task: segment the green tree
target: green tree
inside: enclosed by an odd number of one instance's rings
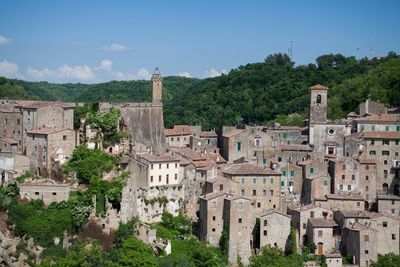
[[[388,253],[390,254],[382,255],[378,254],[378,261],[371,264],[372,267],[396,267],[400,266],[400,255],[397,255],[393,253]]]

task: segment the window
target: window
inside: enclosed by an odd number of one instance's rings
[[[268,195],[266,193],[266,191],[265,188],[262,192],[263,196],[264,196]]]
[[[245,190],[241,190],[241,196],[245,196]]]
[[[264,226],[267,226],[268,222],[267,220],[264,220]]]
[[[273,184],[274,182],[274,178],[272,176],[270,179],[270,183]]]
[[[284,181],[281,181],[281,187],[284,187]]]
[[[396,240],[396,235],[394,234],[392,234],[392,240]]]
[[[371,150],[369,153],[371,156],[375,156],[376,155],[376,151]]]
[[[236,149],[237,151],[241,151],[242,145],[242,143],[241,142],[237,142],[236,145]]]
[[[180,141],[180,137],[177,137],[177,141]]]
[[[274,191],[272,190],[270,190],[270,195],[273,196],[274,195]]]
[[[375,140],[373,138],[370,142],[371,145],[374,145],[375,144]]]
[[[256,184],[257,182],[257,178],[253,178],[253,184]]]
[[[259,208],[261,207],[261,203],[259,201],[257,204],[258,209]]]
[[[253,190],[253,196],[256,196],[256,190]]]
[[[295,176],[295,172],[296,171],[292,170],[291,169],[290,176]]]
[[[169,138],[172,140],[170,141],[174,141],[174,137]]]
[[[263,162],[263,164],[267,164],[267,161],[264,157]]]
[[[266,180],[268,179],[264,178],[263,179],[263,184],[266,184]]]
[[[35,195],[39,195],[39,192],[35,192]]]
[[[241,178],[241,183],[244,184],[245,182],[245,178]]]
[[[390,154],[391,153],[387,150],[383,150],[382,153],[383,156],[389,156]]]
[[[310,217],[313,218],[314,218],[314,211],[311,211],[310,213]]]
[[[174,176],[175,180],[177,180],[178,176],[178,174],[176,172]]]
[[[282,157],[278,157],[278,162],[282,162]]]
[[[400,126],[396,126],[396,131],[400,132]]]
[[[383,173],[384,171],[384,178],[387,178],[388,176],[388,170],[384,170]]]
[[[352,179],[354,182],[355,178],[355,175],[352,175]]]
[[[323,236],[323,232],[324,231],[320,230],[318,232],[318,237],[322,237]]]
[[[284,168],[282,171],[282,176],[286,176],[286,170]]]
[[[389,126],[387,124],[385,127],[386,132],[387,131],[389,131]]]
[[[255,145],[256,147],[260,147],[261,145],[261,139],[260,138],[256,138],[255,141]]]
[[[306,223],[303,223],[303,229],[306,229]]]
[[[375,131],[375,125],[372,125],[372,129],[371,127],[372,131]]]
[[[342,180],[345,180],[345,175],[342,175]]]
[[[365,254],[369,254],[369,251],[367,250],[365,250]]]
[[[321,104],[322,100],[322,97],[319,93],[316,97],[316,102],[317,104]]]
[[[339,186],[340,191],[341,190],[343,190],[343,185],[341,183]]]
[[[348,185],[347,188],[350,192],[351,190],[351,185]]]
[[[167,162],[166,167],[168,170],[169,168],[169,164]]]
[[[342,166],[342,170],[346,170],[346,165],[344,163]]]
[[[389,145],[389,140],[382,140],[382,145]]]
[[[391,202],[392,205],[395,205],[395,201],[393,199]]]
[[[388,225],[387,221],[384,221],[383,223],[383,227],[387,227]]]
[[[360,207],[360,202],[357,202],[357,207]]]
[[[395,145],[399,145],[399,140],[395,140]]]
[[[386,160],[384,160],[384,165],[387,165],[388,163],[388,161]]]
[[[214,222],[216,220],[216,216],[213,216],[212,219]]]
[[[242,209],[243,209],[243,202],[239,202],[239,208]]]
[[[63,135],[63,140],[67,140],[67,136],[65,135]]]
[[[332,128],[331,127],[328,131],[329,134],[332,135],[335,133],[335,130]]]
[[[162,164],[159,164],[159,169],[163,168],[162,167]]]
[[[314,172],[314,168],[312,167],[310,167],[310,173],[313,174]]]
[[[178,168],[178,163],[175,163],[175,168]]]
[[[159,174],[159,182],[161,182],[162,178],[161,174],[160,176]]]
[[[219,190],[222,191],[223,191],[223,184],[220,184],[219,186]]]
[[[20,119],[17,119],[17,124],[20,125]]]
[[[166,174],[166,184],[169,184],[169,174]]]
[[[212,232],[215,232],[217,230],[214,228],[212,228]]]
[[[369,192],[367,191],[369,191],[369,186],[365,186],[365,191]]]
[[[242,223],[242,218],[239,218],[238,221],[238,223]]]
[[[263,233],[264,236],[267,236],[267,230],[264,230]]]
[[[56,192],[52,192],[52,195],[55,196],[58,194]]]
[[[154,167],[152,163],[151,165],[151,170],[153,170],[153,166]]]
[[[153,182],[153,176],[150,176],[150,182]]]

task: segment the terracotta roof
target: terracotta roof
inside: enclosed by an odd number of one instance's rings
[[[11,110],[0,108],[0,113],[13,113],[16,112]]]
[[[203,131],[201,132],[200,133],[200,137],[206,137],[215,138],[217,137],[217,133],[216,135],[215,131]]]
[[[209,170],[213,168],[213,167],[217,167],[217,166],[214,162],[204,161],[194,161],[193,164],[196,168],[198,170]]]
[[[141,158],[151,163],[160,162],[179,162],[180,160],[179,158],[171,156],[172,155],[159,155],[147,154],[144,154],[140,155]]]
[[[317,84],[315,85],[310,87],[311,90],[328,90],[328,87],[322,86],[324,85]]]
[[[279,212],[280,211],[269,209],[271,210],[263,210],[260,215],[260,217],[263,217],[268,216],[275,213],[280,215],[285,216],[289,218],[291,218],[291,216],[290,215]]]
[[[308,219],[310,223],[313,227],[323,228],[328,227],[328,228],[333,227],[339,226],[338,225],[333,219],[315,218],[310,218]]]
[[[191,135],[192,133],[191,127],[188,125],[175,125],[173,129],[166,129],[164,130],[165,136],[176,136],[187,135]]]
[[[377,164],[376,160],[374,159],[367,159],[361,158],[363,159],[359,159],[357,160],[361,163],[359,164]]]
[[[400,201],[400,197],[396,195],[391,195],[381,194],[377,194],[376,196],[378,200],[396,200]]]
[[[34,129],[30,131],[28,131],[28,134],[37,134],[46,135],[55,133],[65,131],[73,131],[72,129],[64,128],[44,128],[40,129]]]
[[[314,160],[309,159],[307,160],[302,162],[298,162],[298,165],[309,165],[315,162]]]
[[[243,164],[237,164],[233,165],[222,171],[224,173],[232,175],[280,175],[281,173],[270,168],[262,168],[252,164],[248,164],[247,163]]]
[[[58,183],[53,180],[47,179],[40,179],[36,180],[29,180],[19,185],[22,186],[53,186],[66,187],[70,187],[70,184],[68,183]]]
[[[364,199],[361,195],[347,194],[327,194],[326,197],[328,199],[332,199],[349,200],[364,200]]]
[[[16,106],[16,107],[30,109],[36,109],[48,106],[55,105],[65,108],[74,108],[76,104],[63,102],[55,101],[19,101]]]
[[[312,151],[311,147],[308,145],[292,144],[288,145],[283,145],[281,146],[281,150],[292,151]]]
[[[344,227],[350,230],[356,231],[371,230],[376,231],[376,230],[365,225],[358,223],[353,223],[352,225]]]
[[[4,138],[0,138],[0,141],[3,142],[10,144],[18,144],[18,141],[12,138],[2,137]]]
[[[361,132],[360,135],[361,137],[369,139],[400,139],[400,132],[390,131],[370,131],[366,132]]]
[[[307,204],[309,205],[300,206],[293,209],[294,210],[299,212],[306,211],[316,208],[317,208],[319,207],[313,204]]]
[[[223,137],[227,137],[228,138],[236,135],[246,130],[247,129],[236,129],[232,130],[226,133],[223,133]]]
[[[174,147],[170,147],[170,149],[176,153],[181,155],[184,157],[189,158],[194,161],[199,160],[203,160],[203,159],[200,152],[196,151],[194,151],[188,148]]]
[[[201,154],[201,157],[208,160],[213,160],[215,163],[220,164],[228,162],[219,154],[217,153],[203,153],[205,154]]]
[[[224,196],[225,198],[225,195],[229,195],[229,194],[225,192],[221,192],[220,191],[216,192],[208,193],[202,196],[199,197],[202,199],[209,200],[219,197]]]
[[[377,115],[379,114],[376,114],[357,119],[357,121],[362,122],[400,122],[400,116],[396,114],[383,114]]]
[[[376,217],[377,213],[375,214],[371,212],[355,210],[338,210],[340,211],[336,211],[341,214],[346,218],[369,218]]]
[[[225,198],[226,199],[232,201],[238,200],[239,199],[243,199],[249,201],[251,200],[247,198],[246,198],[236,195],[227,194]]]

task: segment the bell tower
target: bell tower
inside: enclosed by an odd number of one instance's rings
[[[163,79],[161,75],[158,67],[157,66],[151,78],[152,82],[152,102],[155,103],[161,103],[162,101],[162,81]]]
[[[310,91],[309,114],[309,124],[326,124],[327,122],[327,92],[328,88],[324,86],[317,84],[317,85],[310,87]]]

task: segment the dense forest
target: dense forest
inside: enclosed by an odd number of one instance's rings
[[[389,105],[400,105],[400,57],[391,51],[386,57],[369,59],[365,58],[358,60],[354,57],[346,57],[340,54],[323,55],[317,58],[315,64],[296,66],[286,54],[279,54],[269,55],[263,62],[248,64],[234,69],[228,74],[213,78],[201,79],[178,77],[165,77],[163,82],[164,90],[163,98],[165,126],[170,127],[175,124],[195,124],[202,125],[205,129],[216,128],[222,125],[233,125],[241,121],[248,124],[265,124],[274,120],[286,124],[299,125],[306,116],[308,105],[308,88],[318,83],[329,87],[329,118],[334,119],[343,117],[351,111],[356,111],[359,103],[369,98],[383,102]],[[59,100],[77,102],[122,101],[147,101],[151,99],[151,81],[114,81],[97,84],[54,84],[46,82],[30,82],[0,78],[0,97],[24,99]]]

